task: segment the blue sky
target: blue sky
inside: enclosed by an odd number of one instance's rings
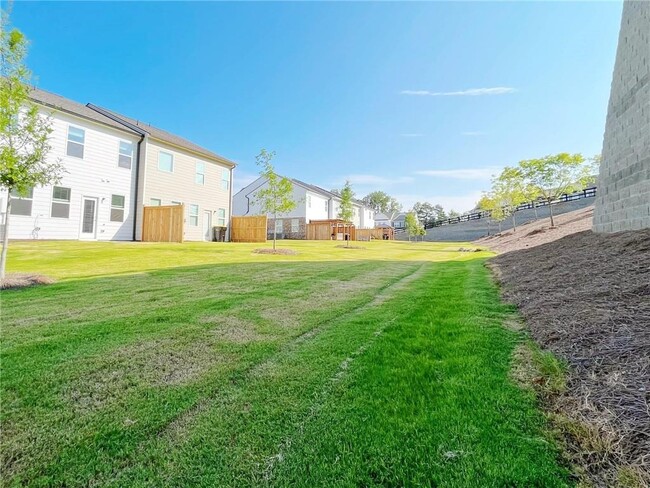
[[[183,136],[237,162],[236,187],[250,181],[256,173],[255,156],[262,147],[277,151],[276,168],[281,173],[329,188],[338,187],[349,177],[359,197],[377,188],[388,192],[408,206],[421,199],[462,211],[471,208],[495,171],[518,160],[564,151],[593,155],[600,152],[622,7],[618,2],[261,3],[15,2],[12,23],[25,32],[32,42],[28,61],[39,87],[81,102],[101,105]]]

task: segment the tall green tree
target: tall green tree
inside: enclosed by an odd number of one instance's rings
[[[593,180],[594,166],[594,161],[585,159],[581,154],[560,153],[555,155],[549,155],[542,158],[519,161],[519,168],[526,183],[533,187],[539,192],[539,196],[549,204],[550,220],[551,226],[554,226],[553,208],[551,202],[566,194],[581,190]]]
[[[276,224],[278,217],[290,212],[297,207],[297,203],[293,198],[293,184],[288,178],[279,176],[275,171],[272,160],[275,156],[275,151],[270,152],[263,148],[260,153],[256,156],[256,163],[260,168],[260,175],[266,179],[266,186],[255,193],[254,200],[259,207],[261,212],[268,215],[273,215],[274,220],[273,237],[273,249],[276,250],[277,232]]]
[[[394,198],[382,191],[374,191],[365,196],[362,200],[365,205],[373,209],[377,212],[383,213],[390,218],[392,218],[401,211],[402,205]]]
[[[442,206],[438,204],[436,205],[426,202],[416,202],[413,207],[412,210],[416,215],[418,219],[422,224],[426,225],[435,221],[440,220],[444,220],[446,217],[445,212]]]
[[[36,186],[41,186],[58,182],[64,172],[60,161],[48,161],[47,157],[50,149],[49,137],[52,131],[50,118],[40,114],[38,108],[29,98],[31,73],[25,65],[28,43],[25,37],[19,30],[10,27],[7,13],[0,10],[0,176],[0,187],[7,190],[2,251],[0,255],[0,279],[5,278],[12,200],[13,196],[24,196]]]
[[[354,193],[350,182],[347,179],[343,188],[340,193],[341,200],[338,213],[338,218],[347,222],[352,222],[354,215],[354,210],[353,203]],[[350,239],[348,237],[347,241],[346,246],[350,247],[349,246]]]

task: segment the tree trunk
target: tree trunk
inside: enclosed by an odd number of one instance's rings
[[[0,279],[4,279],[5,276],[7,253],[9,242],[9,238],[8,234],[10,213],[11,207],[11,189],[8,189],[5,219],[3,239],[3,245],[0,257]]]
[[[535,220],[538,220],[538,216],[537,203],[536,201],[533,201],[534,216]]]
[[[551,204],[551,200],[549,198],[548,202],[549,206],[550,219],[551,227],[554,227],[554,221],[553,208]]]
[[[487,235],[490,236],[490,223],[488,219],[487,222]]]
[[[513,231],[514,232],[516,232],[516,221],[515,212],[513,212],[512,215]]]
[[[277,228],[277,213],[275,213],[274,216],[274,223],[273,242],[273,249],[275,252],[276,248]]]

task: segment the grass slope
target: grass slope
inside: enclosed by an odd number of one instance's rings
[[[12,251],[13,267],[33,271],[55,270],[58,277],[74,274],[85,279],[66,279],[48,287],[2,292],[2,481],[3,485],[64,486],[565,486],[567,473],[556,462],[557,451],[542,437],[542,422],[531,393],[519,389],[508,379],[512,352],[521,336],[501,326],[512,310],[501,304],[479,253],[460,254],[447,244],[369,243],[366,250],[336,249],[332,243],[291,243],[301,254],[295,257],[251,255],[252,246],[94,244],[66,243],[19,243]],[[65,266],[59,260],[67,248],[78,257]],[[84,245],[94,254],[94,268],[83,253]]]

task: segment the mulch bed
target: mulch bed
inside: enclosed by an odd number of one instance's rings
[[[504,253],[492,259],[489,264],[496,265],[498,278],[502,282],[505,299],[516,304],[527,323],[534,339],[542,346],[565,360],[569,366],[568,389],[550,405],[556,411],[597,433],[598,440],[584,431],[567,435],[573,461],[584,467],[590,480],[598,486],[615,486],[624,473],[632,472],[637,487],[650,485],[650,229],[641,231],[612,234],[595,234],[590,231],[580,232],[537,247]]]
[[[298,255],[298,252],[295,251],[290,249],[275,249],[275,250],[271,248],[258,248],[253,251],[253,253],[262,254],[286,255]]]
[[[55,282],[54,280],[43,275],[22,273],[12,273],[6,275],[4,279],[0,280],[0,289],[12,289],[28,287],[38,285],[51,284]]]

